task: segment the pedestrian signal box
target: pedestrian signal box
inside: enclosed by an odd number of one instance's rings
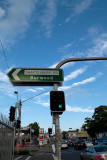
[[[65,96],[63,91],[51,91],[50,94],[50,108],[51,112],[56,112],[60,114],[62,114],[63,111],[65,111]]]

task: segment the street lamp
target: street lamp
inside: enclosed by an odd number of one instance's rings
[[[15,114],[16,125],[18,128],[18,139],[17,143],[20,143],[20,129],[21,115],[21,99],[18,103],[18,91],[14,91],[15,94],[17,94],[17,104],[15,108],[16,108],[16,116]],[[18,120],[17,117],[17,108],[18,110]]]
[[[68,128],[71,129],[73,128]]]
[[[18,91],[14,91],[15,94],[17,94],[17,104],[18,102]]]
[[[14,91],[14,92],[17,96],[17,103],[15,107],[15,121],[17,118],[17,114],[18,102],[18,91]]]

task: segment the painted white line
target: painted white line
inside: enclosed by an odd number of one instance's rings
[[[25,159],[26,160],[28,160],[32,157],[30,156]]]
[[[21,158],[23,156],[19,156],[21,157],[17,157],[16,159],[13,160],[17,160]]]

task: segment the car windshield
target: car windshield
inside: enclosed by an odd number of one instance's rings
[[[107,151],[107,147],[106,146],[103,146],[99,147],[94,147],[95,151],[98,152],[103,152]]]

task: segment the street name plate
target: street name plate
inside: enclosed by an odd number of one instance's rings
[[[13,68],[8,72],[7,76],[8,74],[9,79],[14,86],[52,86],[56,83],[60,86],[62,85],[63,79],[63,71],[62,69],[58,69],[36,68]]]

